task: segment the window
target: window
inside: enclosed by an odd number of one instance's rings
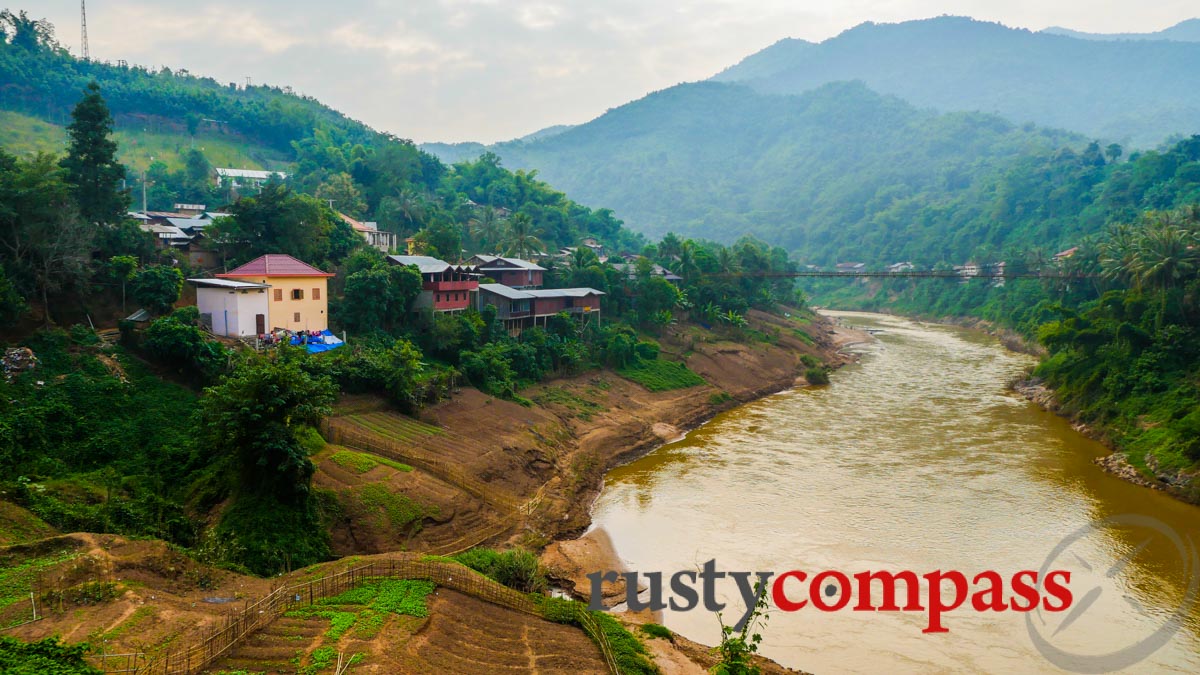
[[[301,319],[300,316],[300,312],[295,312],[293,320],[295,323],[299,323]]]
[[[291,299],[296,300],[304,300],[304,294],[302,289],[293,289],[291,293]]]
[[[312,288],[312,300],[321,300],[320,288]]]
[[[282,301],[283,297],[283,293],[282,289],[274,289],[274,301]]]

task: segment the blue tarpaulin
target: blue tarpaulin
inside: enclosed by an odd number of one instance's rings
[[[331,331],[327,330],[321,331],[320,337],[306,336],[308,337],[293,336],[289,343],[293,345],[304,345],[309,353],[317,353],[329,351],[343,345],[344,341],[337,337]]]

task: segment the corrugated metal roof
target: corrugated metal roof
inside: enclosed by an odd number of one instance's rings
[[[518,290],[501,284],[479,284],[480,291],[485,291],[511,300],[530,299],[537,297],[530,292]]]
[[[428,256],[410,255],[388,255],[388,259],[392,261],[396,264],[408,266],[417,266],[422,274],[429,274],[440,273],[453,266],[445,261]]]
[[[534,271],[545,271],[545,268],[530,262],[520,259],[486,255],[476,255],[473,259],[480,261],[480,269],[485,271],[490,270],[495,270],[512,269],[508,267],[488,267],[498,261],[503,261],[517,268]]]
[[[548,289],[528,290],[524,292],[533,297],[541,297],[545,298],[560,297],[585,297],[589,295],[603,295],[606,293],[590,288],[567,288],[565,289]]]
[[[253,260],[227,273],[214,275],[221,278],[240,277],[276,276],[283,277],[331,277],[335,274],[324,272],[289,255],[281,254],[267,254]]]
[[[191,237],[185,233],[180,228],[170,225],[164,225],[148,222],[139,224],[139,228],[146,232],[152,233],[160,236],[167,235],[167,238],[176,239],[190,239]]]
[[[183,218],[170,217],[166,218],[167,222],[176,227],[189,229],[197,227],[204,228],[211,224],[211,221],[199,218]]]
[[[236,289],[269,288],[269,284],[246,282],[229,279],[203,278],[191,278],[186,281],[197,286]]]
[[[215,172],[221,177],[238,178],[268,179],[273,175],[277,175],[282,179],[287,179],[287,174],[283,172],[254,170],[226,168],[215,168]]]

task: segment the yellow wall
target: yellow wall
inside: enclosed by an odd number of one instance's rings
[[[272,287],[268,291],[268,329],[283,328],[294,331],[303,330],[324,330],[328,328],[328,308],[327,277],[238,276],[229,278],[268,284]],[[292,292],[295,288],[303,291],[303,299],[297,300],[292,299]],[[313,298],[313,289],[320,289],[320,300]],[[282,291],[282,299],[277,301],[276,290]],[[295,313],[299,313],[299,321],[295,320]]]

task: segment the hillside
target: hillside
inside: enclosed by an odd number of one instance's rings
[[[861,80],[878,92],[896,95],[915,105],[946,111],[979,111],[995,113],[1017,123],[1032,122],[1139,147],[1155,147],[1174,134],[1186,135],[1200,131],[1200,90],[1190,86],[1200,66],[1200,43],[1175,41],[1196,31],[1192,24],[1182,24],[1169,32],[1170,39],[1104,41],[1020,30],[960,17],[943,17],[895,24],[865,23],[817,45],[798,40],[781,41],[711,78],[719,82],[741,82],[763,93],[798,94],[834,81]]]
[[[220,83],[211,78],[194,76],[186,70],[153,69],[120,61],[115,64],[76,59],[54,41],[53,34],[18,19],[4,29],[11,39],[0,41],[0,110],[19,112],[60,126],[69,123],[69,114],[87,83],[95,79],[101,86],[118,128],[146,129],[176,134],[181,138],[206,131],[290,154],[292,142],[311,137],[316,129],[328,129],[350,142],[370,142],[379,139],[380,134],[309,97],[295,95],[285,88]]]
[[[1200,42],[1200,19],[1188,19],[1168,28],[1158,31],[1147,33],[1115,33],[1109,34],[1084,32],[1056,26],[1043,29],[1043,33],[1066,36],[1081,39],[1107,41],[1132,40],[1169,40],[1185,42]]]
[[[803,259],[830,262],[841,256],[868,257],[873,255],[930,256],[926,241],[917,245],[905,233],[921,212],[966,191],[988,191],[990,178],[1018,157],[1071,145],[1082,147],[1087,141],[1070,133],[1016,126],[997,117],[973,113],[939,114],[914,108],[899,99],[874,93],[860,83],[835,83],[801,96],[762,95],[740,85],[708,82],[675,86],[616,109],[591,122],[538,142],[501,144],[492,148],[512,167],[537,168],[539,176],[561,186],[586,203],[610,205],[636,229],[653,236],[668,232],[728,241],[749,233],[799,253]],[[977,232],[939,241],[938,255],[965,256],[985,239]]]
[[[166,128],[155,129],[127,125],[115,131],[114,138],[118,143],[118,157],[124,165],[135,171],[145,171],[153,161],[163,162],[171,170],[182,169],[185,163],[184,152],[193,147],[203,152],[210,162],[216,166],[256,169],[283,169],[291,159],[290,153],[233,137],[215,130],[199,131],[193,138],[181,130]],[[67,131],[62,126],[20,113],[11,111],[0,111],[0,146],[9,152],[20,156],[41,152],[63,155],[67,147]]]

